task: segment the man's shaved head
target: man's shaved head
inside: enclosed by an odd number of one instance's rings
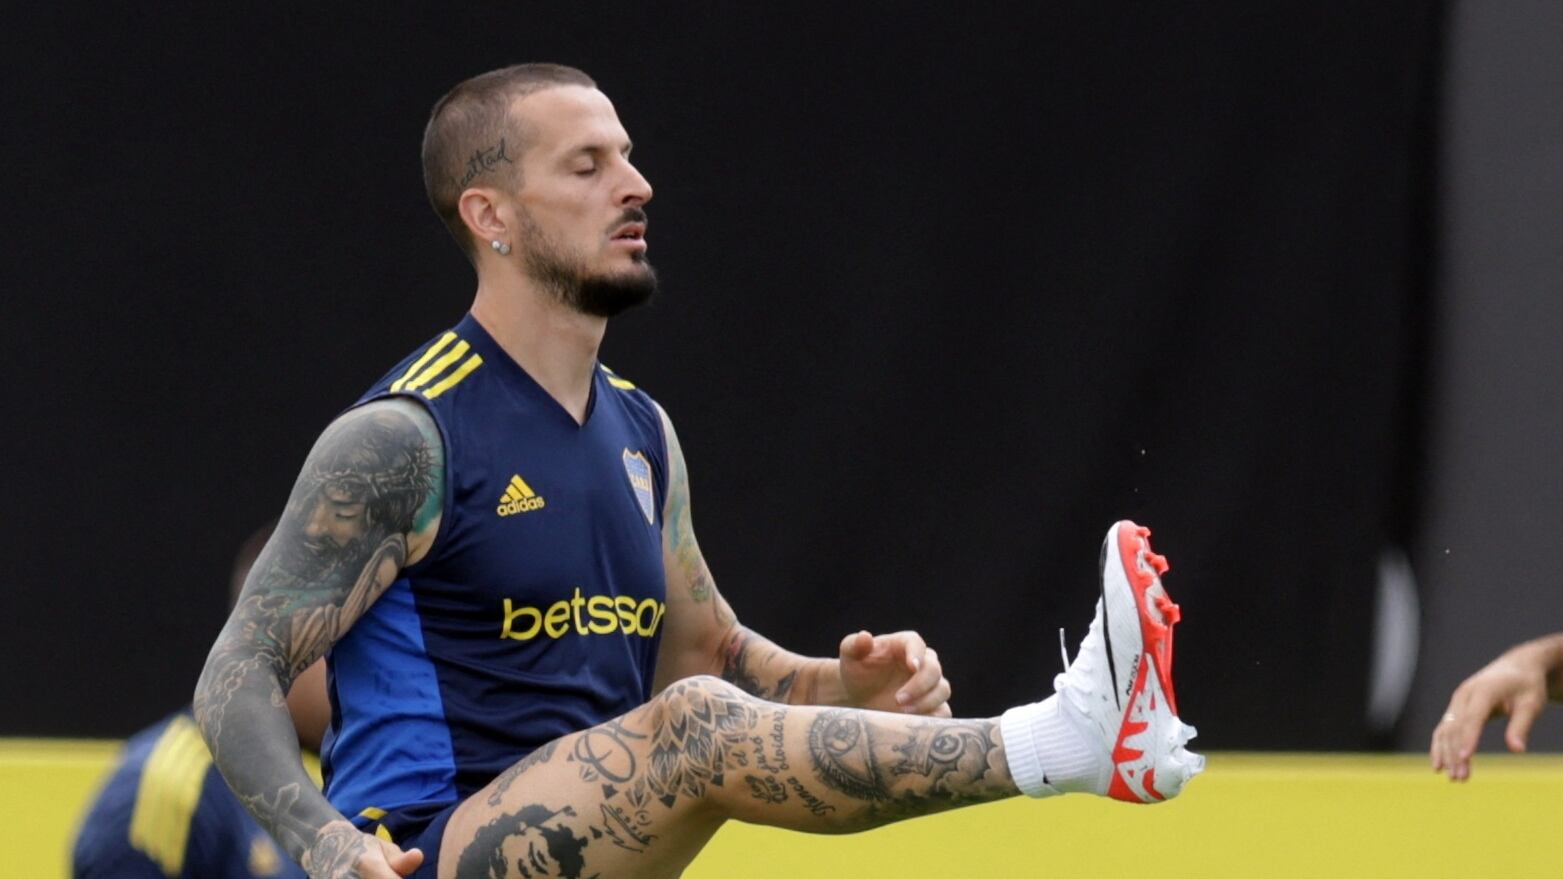
[[[515,65],[484,73],[458,84],[435,104],[425,131],[422,147],[423,174],[429,200],[465,252],[474,259],[476,245],[459,215],[458,201],[462,192],[474,183],[497,185],[514,191],[521,186],[519,159],[526,146],[526,132],[510,111],[516,100],[546,88],[569,85],[595,88],[595,82],[581,70],[557,64],[536,63]]]

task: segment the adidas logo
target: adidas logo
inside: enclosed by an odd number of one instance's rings
[[[499,516],[504,517],[540,509],[545,506],[545,499],[536,493],[519,475],[513,475],[500,501],[496,511]]]

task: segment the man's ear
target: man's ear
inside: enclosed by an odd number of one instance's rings
[[[458,200],[459,215],[480,248],[488,246],[489,242],[497,240],[507,245],[515,245],[511,238],[513,231],[504,216],[497,199],[498,191],[485,187],[474,187],[463,191]]]

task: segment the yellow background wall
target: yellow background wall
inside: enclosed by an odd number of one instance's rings
[[[843,875],[859,879],[919,879],[923,877],[1340,877],[1446,877],[1563,875],[1563,859],[1549,852],[1558,836],[1563,756],[1481,755],[1472,782],[1458,786],[1432,774],[1423,758],[1412,755],[1270,755],[1218,754],[1183,798],[1150,809],[1077,796],[1039,802],[1018,799],[916,820],[851,837],[812,836],[734,823],[724,828],[686,874],[686,879],[761,879]],[[80,813],[119,746],[112,742],[41,742],[0,740],[0,851],[6,852],[0,876],[55,879],[66,875],[68,840]]]

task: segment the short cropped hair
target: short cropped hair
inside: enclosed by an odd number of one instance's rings
[[[532,93],[552,87],[573,85],[596,88],[595,82],[584,72],[564,65],[541,63],[512,65],[470,78],[457,85],[434,105],[423,139],[422,158],[424,181],[431,204],[469,258],[475,259],[476,245],[460,217],[458,204],[461,193],[475,180],[486,175],[495,175],[495,180],[514,189],[520,186],[519,160],[526,146],[526,134],[509,112],[515,101]]]

